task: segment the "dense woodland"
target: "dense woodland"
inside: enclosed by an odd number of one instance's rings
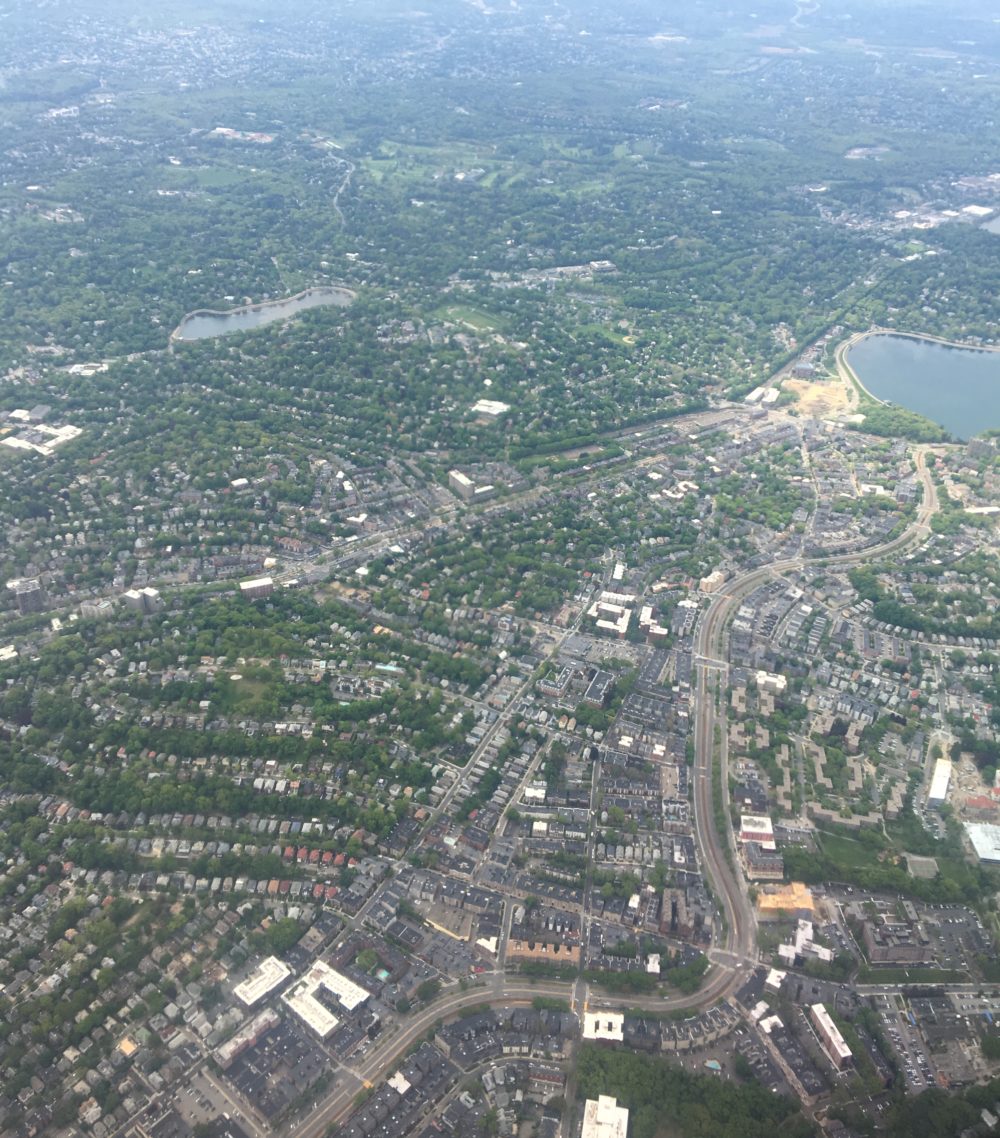
[[[707,1075],[694,1075],[665,1061],[627,1052],[610,1052],[590,1044],[582,1049],[578,1065],[579,1090],[583,1096],[595,1098],[600,1094],[611,1094],[630,1110],[629,1131],[633,1138],[657,1138],[675,1132],[690,1138],[762,1138],[769,1135],[786,1135],[790,1138],[806,1138],[814,1130],[789,1099],[774,1096],[754,1082],[742,1086]]]

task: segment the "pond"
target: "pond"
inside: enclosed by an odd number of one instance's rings
[[[354,292],[346,288],[330,286],[311,288],[289,298],[238,307],[228,311],[198,310],[186,315],[170,338],[176,341],[187,342],[255,329],[271,323],[289,318],[304,310],[324,306],[347,306],[355,297]]]
[[[982,350],[887,333],[875,333],[860,340],[846,352],[847,362],[863,386],[875,397],[920,414],[942,426],[957,438],[965,440],[990,428],[1000,428],[1000,352]]]

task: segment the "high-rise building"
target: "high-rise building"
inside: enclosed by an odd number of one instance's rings
[[[131,610],[145,614],[153,613],[160,610],[163,606],[163,601],[157,589],[146,587],[142,589],[131,589],[124,593],[122,598],[126,606]]]
[[[7,582],[7,588],[14,592],[19,612],[23,614],[43,612],[49,602],[46,593],[38,578],[18,578]]]

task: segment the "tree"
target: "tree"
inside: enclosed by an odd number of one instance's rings
[[[424,1003],[428,1003],[434,999],[439,993],[441,989],[440,981],[435,978],[431,978],[421,983],[417,989],[416,995],[419,1000]]]
[[[366,972],[371,972],[378,965],[379,959],[377,953],[371,948],[366,948],[359,953],[355,962],[357,966]]]
[[[293,918],[285,917],[271,922],[264,935],[267,948],[272,953],[279,956],[286,952],[297,943],[303,934],[303,929],[299,922]]]

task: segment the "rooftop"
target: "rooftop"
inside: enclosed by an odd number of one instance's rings
[[[599,1013],[588,1012],[584,1014],[583,1033],[583,1039],[614,1041],[619,1042],[623,1041],[624,1014],[615,1012],[603,1011]]]
[[[291,969],[276,957],[272,956],[264,959],[250,976],[234,988],[234,995],[248,1008],[253,1006],[284,983],[292,974]]]
[[[628,1127],[629,1110],[618,1105],[615,1097],[602,1095],[596,1100],[586,1100],[581,1138],[626,1138]]]

